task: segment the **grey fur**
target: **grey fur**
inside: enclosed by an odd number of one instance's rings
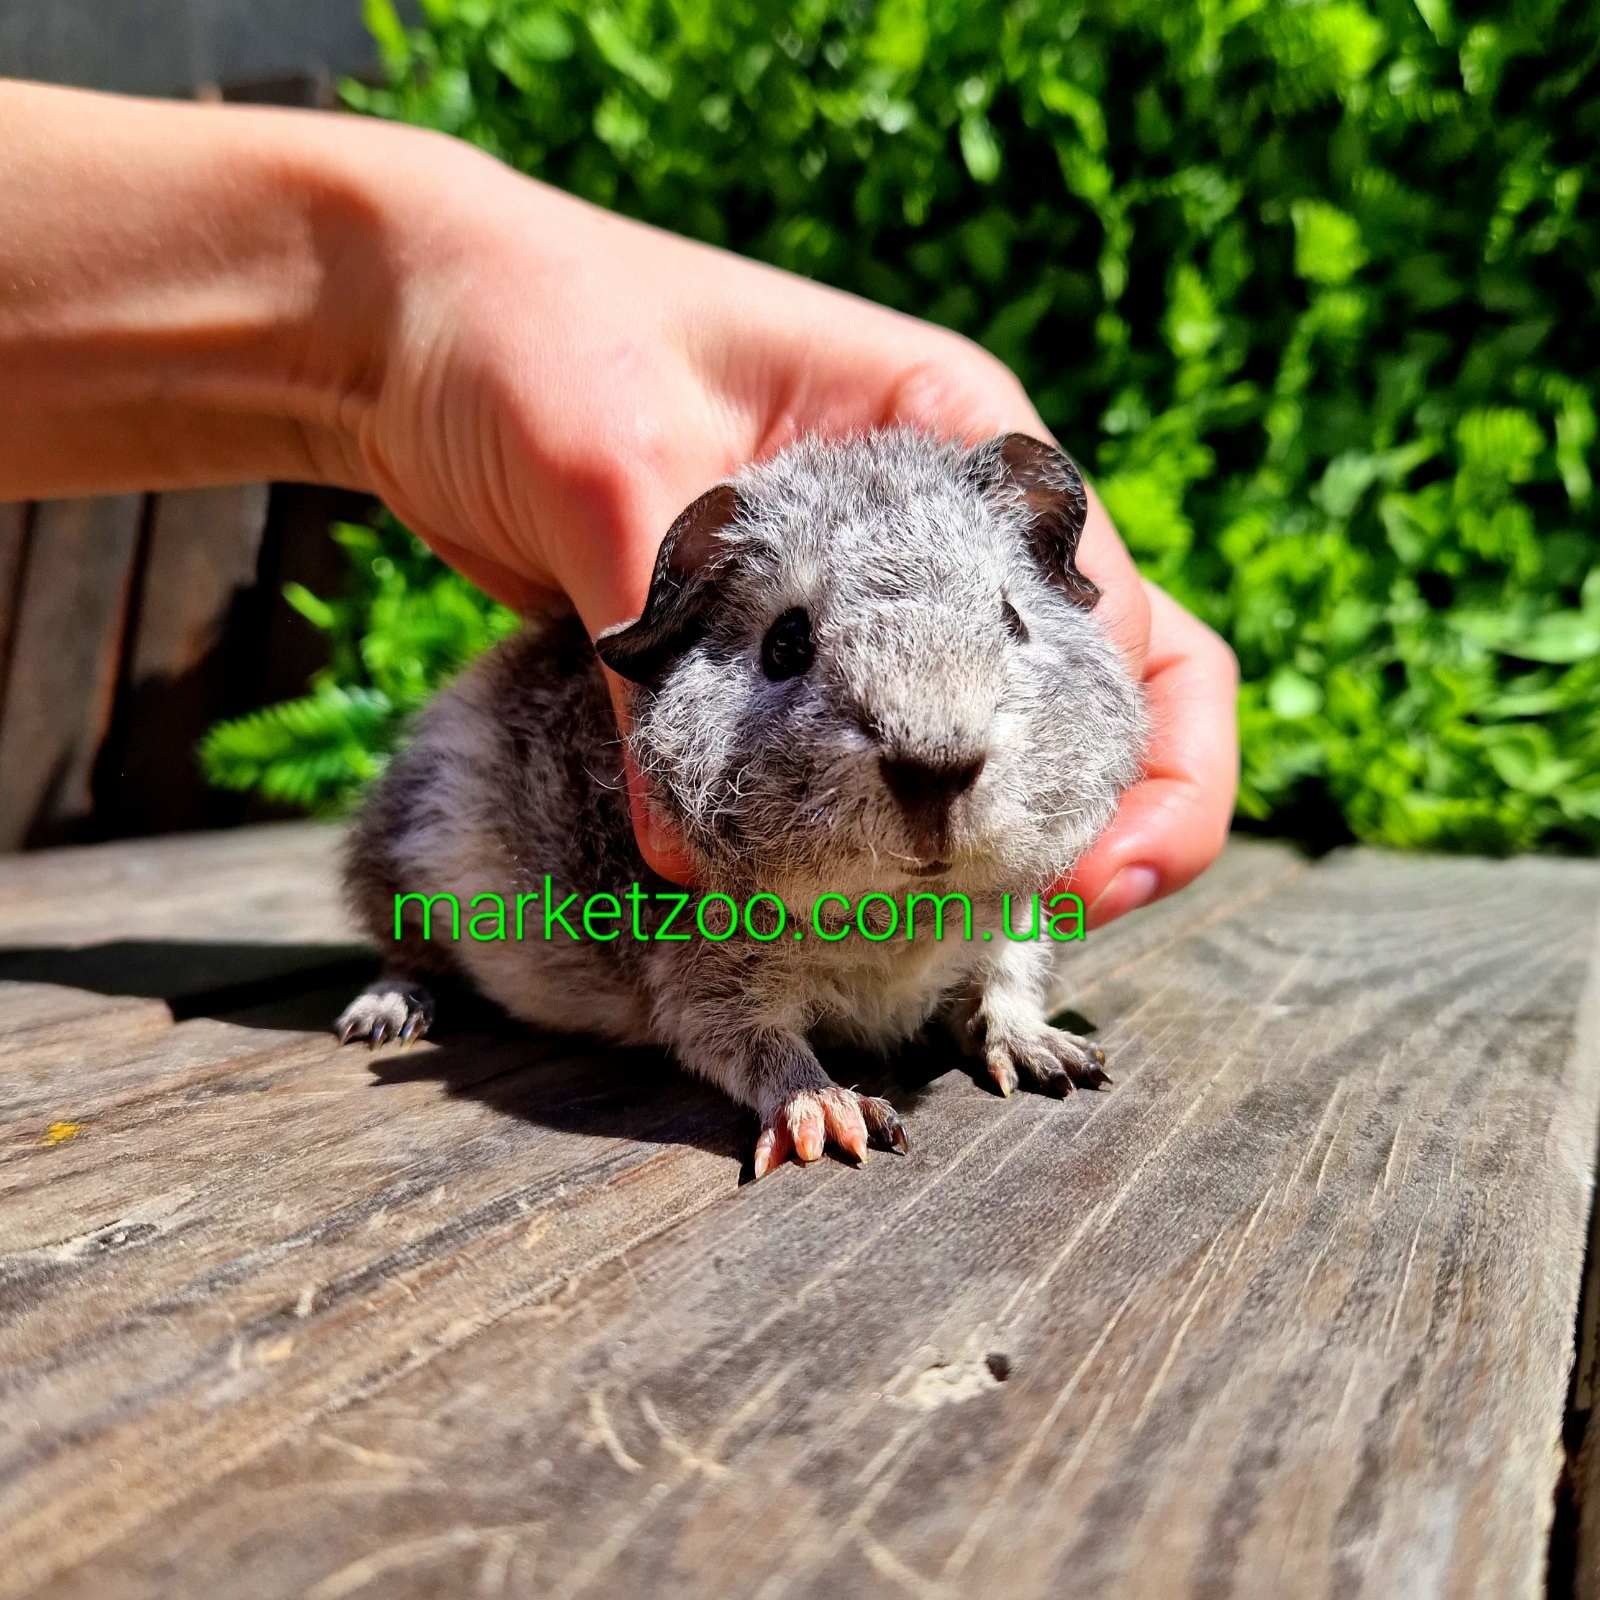
[[[904,428],[829,443],[810,438],[739,474],[671,573],[666,543],[646,621],[672,603],[693,616],[634,699],[631,751],[664,817],[690,844],[701,890],[776,892],[802,921],[818,893],[969,893],[978,929],[1000,927],[1000,894],[1024,897],[1057,881],[1110,821],[1121,793],[1136,779],[1145,730],[1141,695],[1090,610],[1095,592],[1071,562],[1084,503],[1081,482],[1066,458],[1048,452],[1044,486],[1011,470],[1002,440],[967,451]],[[399,952],[383,992],[451,969],[526,1022],[665,1047],[772,1125],[832,1086],[812,1047],[827,1039],[885,1049],[940,1015],[1006,1093],[1021,1079],[1055,1093],[1104,1080],[1094,1046],[1048,1026],[1043,1007],[1056,945],[953,939],[637,942],[530,938],[493,943],[393,940],[394,894],[542,893],[544,876],[581,895],[661,888],[635,850],[615,721],[594,651],[574,619],[541,622],[482,657],[423,712],[412,741],[373,788],[351,834],[346,882],[357,914],[380,945]],[[885,756],[938,766],[983,764],[934,824],[893,795],[880,762]],[[817,655],[808,673],[774,683],[761,671],[761,640],[775,617],[798,606],[810,615]],[[598,648],[622,661],[632,634],[625,627],[602,634]],[[358,999],[337,1026],[395,1012]],[[1006,601],[1021,615],[1026,643],[1006,626]]]

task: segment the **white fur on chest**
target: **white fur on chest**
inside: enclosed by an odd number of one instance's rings
[[[867,940],[854,933],[837,943],[812,944],[787,951],[783,979],[808,1022],[808,1031],[831,1041],[885,1048],[911,1037],[939,1008],[943,1001],[970,981],[986,963],[982,931],[976,931],[973,941],[956,934],[943,940],[921,935],[910,940],[899,934],[882,941]]]

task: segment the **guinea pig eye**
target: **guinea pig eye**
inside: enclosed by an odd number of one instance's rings
[[[1013,639],[1020,643],[1026,643],[1029,638],[1028,630],[1022,618],[1013,605],[1007,600],[1002,600],[1002,615],[1006,628]]]
[[[809,616],[803,608],[793,608],[783,613],[771,624],[762,641],[761,660],[763,672],[771,681],[780,681],[803,675],[813,662],[815,651]]]

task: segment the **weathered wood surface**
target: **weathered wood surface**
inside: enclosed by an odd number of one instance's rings
[[[1600,1429],[1592,1425],[1600,1388],[1600,1209],[1591,1213],[1588,1257],[1578,1331],[1578,1346],[1566,1427],[1570,1469],[1559,1490],[1558,1504],[1562,1525],[1554,1554],[1575,1600],[1600,1600]],[[1580,999],[1579,1034],[1592,1038],[1600,1034],[1600,984],[1591,982]]]
[[[267,485],[173,491],[153,499],[142,565],[137,628],[128,644],[114,730],[103,757],[116,776],[101,800],[101,814],[115,813],[111,832],[134,835],[198,828],[216,816],[218,794],[206,785],[195,751],[206,731],[241,702],[240,684],[260,674],[259,649],[271,603],[256,581],[268,506]]]
[[[1101,1030],[1118,1086],[1064,1103],[993,1097],[940,1060],[910,1061],[888,1090],[908,1116],[913,1152],[737,1183],[751,1131],[743,1116],[651,1057],[499,1032],[452,1034],[406,1053],[339,1052],[320,1029],[360,967],[335,909],[326,833],[296,826],[0,861],[0,1595],[99,1596],[846,1595],[1532,1595],[1544,1593],[1600,1106],[1594,863],[1433,861],[1352,852],[1312,865],[1277,847],[1238,844],[1200,887],[1087,941],[1068,999]]]
[[[89,814],[95,757],[110,726],[135,575],[143,499],[138,495],[51,502],[35,508],[27,561],[18,584],[4,702],[0,704],[0,849],[28,842],[40,818],[72,821]]]
[[[0,502],[0,707],[4,702],[6,680],[11,654],[11,639],[14,628],[26,549],[30,508],[24,504]]]

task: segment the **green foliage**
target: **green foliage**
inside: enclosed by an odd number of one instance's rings
[[[611,207],[855,290],[978,337],[1018,371],[1051,427],[1084,459],[1143,569],[1230,638],[1242,662],[1243,815],[1283,832],[1492,851],[1600,842],[1600,613],[1592,476],[1600,334],[1600,220],[1592,158],[1600,132],[1600,10],[1583,0],[1509,0],[1468,8],[1443,0],[823,0],[423,0],[424,27],[407,33],[385,0],[366,0],[388,69],[387,87],[347,91],[359,108],[460,134],[518,167]],[[360,596],[324,694],[378,685],[369,655],[419,654],[423,679],[470,644],[464,628],[445,654]],[[354,702],[303,737],[280,728],[283,750],[313,764],[335,722],[344,765],[318,798],[349,786],[367,754]],[[406,567],[420,601],[441,581],[434,570]]]
[[[284,596],[309,622],[329,636],[331,660],[304,697],[216,726],[201,744],[201,759],[209,781],[223,788],[256,791],[274,801],[319,813],[342,808],[377,771],[403,729],[404,719],[463,664],[514,629],[518,620],[448,569],[391,518],[383,516],[374,527],[342,524],[333,531],[350,556],[352,578],[346,594],[331,603],[290,584]]]

